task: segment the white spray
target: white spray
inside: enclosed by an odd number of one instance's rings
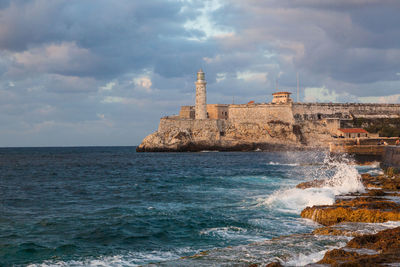
[[[278,190],[266,199],[258,199],[260,204],[269,206],[276,209],[284,212],[299,213],[306,207],[316,205],[329,205],[334,203],[336,195],[354,192],[364,192],[365,190],[360,178],[361,178],[354,164],[351,164],[349,159],[344,158],[339,161],[333,159],[327,156],[323,161],[323,164],[318,169],[307,174],[310,175],[306,180],[313,179],[323,180],[325,181],[321,186],[312,188],[302,189],[294,188]]]

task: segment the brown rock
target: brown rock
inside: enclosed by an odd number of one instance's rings
[[[337,264],[345,261],[349,262],[353,262],[355,258],[361,257],[359,253],[353,252],[344,251],[343,249],[334,249],[325,253],[324,258],[320,261],[317,263],[322,264],[330,264],[334,266],[341,266]]]
[[[312,234],[319,235],[324,235],[343,236],[358,236],[360,235],[355,232],[350,230],[337,228],[336,228],[328,226],[327,227],[323,227],[315,229],[312,233]]]
[[[397,228],[385,230],[373,235],[366,235],[354,238],[347,244],[345,248],[332,250],[327,252],[322,260],[317,263],[320,264],[329,264],[332,266],[384,266],[390,264],[395,264],[400,262],[400,227]],[[371,249],[376,251],[376,254],[367,254],[362,249]]]
[[[268,264],[264,267],[283,267],[280,262],[273,262]]]
[[[372,197],[359,197],[352,199],[344,199],[338,200],[334,205],[325,205],[308,207],[301,212],[301,217],[311,219],[319,223],[327,226],[343,222],[370,222],[368,223],[385,222],[391,220],[395,221],[400,220],[400,205],[394,202],[382,198]]]
[[[384,196],[388,194],[386,193],[384,193],[386,192],[380,189],[372,189],[370,190],[369,190],[365,193],[362,195],[367,196]]]
[[[397,228],[385,230],[373,235],[368,235],[357,237],[351,240],[347,245],[347,247],[352,248],[363,248],[372,249],[385,252],[388,251],[396,251],[400,252],[400,227]],[[400,259],[400,253],[399,256]]]
[[[389,177],[386,175],[371,176],[370,174],[362,174],[361,176],[363,183],[365,187],[376,187],[381,188],[387,190],[400,190],[400,176],[398,175],[391,177]]]
[[[297,185],[296,188],[302,189],[311,188],[316,188],[324,186],[326,182],[325,180],[314,180],[312,181],[304,182]]]
[[[336,200],[336,203],[332,205],[325,205],[309,207],[305,208],[301,214],[302,217],[311,219],[321,224],[328,226],[343,222],[366,222],[370,223],[385,222],[391,220],[395,221],[400,220],[400,204],[385,199],[384,196],[396,196],[400,195],[397,191],[400,186],[400,177],[390,178],[384,175],[374,176],[367,174],[363,174],[361,177],[364,185],[371,185],[374,187],[380,187],[383,189],[373,189],[369,190],[361,196],[348,199],[349,198],[343,198]],[[319,184],[313,180],[313,182],[305,183],[299,185],[298,188],[306,188],[313,183],[317,185]],[[325,234],[328,231],[334,232],[337,230],[325,229]],[[392,192],[387,192],[387,190],[396,190]]]

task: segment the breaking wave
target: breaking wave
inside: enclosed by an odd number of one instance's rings
[[[282,163],[270,161],[268,164],[269,165],[288,166],[300,166],[300,164],[296,163]]]
[[[125,254],[109,256],[104,256],[89,258],[78,260],[63,261],[49,260],[39,264],[31,264],[27,267],[48,267],[52,266],[63,267],[71,267],[86,266],[95,267],[118,266],[125,266],[129,267],[134,266],[142,266],[143,262],[154,263],[165,261],[173,260],[179,258],[183,254],[193,254],[199,252],[190,248],[183,248],[173,251],[160,251],[138,252],[134,252]]]
[[[257,200],[259,204],[268,206],[283,212],[295,213],[299,213],[306,207],[317,205],[328,205],[333,204],[337,195],[350,193],[353,192],[364,192],[365,190],[360,178],[360,175],[355,165],[350,163],[348,159],[343,159],[340,161],[335,161],[328,157],[324,158],[324,164],[313,173],[309,173],[311,180],[323,180],[324,182],[317,187],[302,189],[297,188],[283,189],[276,191],[266,199],[259,199]]]

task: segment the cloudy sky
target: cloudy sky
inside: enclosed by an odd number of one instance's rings
[[[179,113],[179,105],[193,104],[195,72],[201,67],[207,75],[208,103],[245,103],[251,100],[258,102],[270,101],[275,89],[292,91],[296,100],[296,73],[299,73],[301,89],[300,101],[319,101],[400,103],[400,0],[213,0],[95,0],[0,0],[0,146],[137,145],[148,134],[156,130],[160,117]]]

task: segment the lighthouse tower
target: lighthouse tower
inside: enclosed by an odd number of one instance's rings
[[[207,119],[206,98],[206,86],[205,75],[201,68],[197,73],[197,81],[195,82],[196,88],[196,93],[195,112],[195,119]]]

